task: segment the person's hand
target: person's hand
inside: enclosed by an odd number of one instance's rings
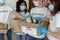
[[[49,33],[48,32],[46,29],[46,27],[41,26],[43,27],[38,27],[38,31],[41,35]]]
[[[48,23],[49,22],[45,20],[41,20],[40,22],[39,20],[39,25],[42,26],[46,26]]]
[[[30,15],[24,17],[24,21],[26,21],[29,17],[30,19]]]
[[[34,18],[37,22],[38,21],[42,20],[42,17],[36,17]]]
[[[45,18],[44,16],[43,20],[47,20],[46,16]]]
[[[42,20],[49,21],[49,19],[45,17],[44,16]]]

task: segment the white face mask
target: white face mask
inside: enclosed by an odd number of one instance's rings
[[[54,10],[54,4],[53,6],[52,4],[48,6],[49,10],[52,11]]]
[[[33,3],[35,4],[33,5],[37,7],[38,5],[39,7],[39,3],[35,1]]]

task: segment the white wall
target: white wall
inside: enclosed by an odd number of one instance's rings
[[[27,6],[29,9],[29,0],[24,0],[27,2]]]
[[[16,8],[16,2],[19,0],[6,0],[6,4],[7,4],[14,8],[15,10]],[[25,0],[27,3],[27,7],[28,5],[29,6],[28,1],[30,0]],[[29,8],[29,7],[28,7],[28,8]]]
[[[6,0],[6,4],[7,4],[14,8],[15,10],[16,8],[16,2],[19,0]]]

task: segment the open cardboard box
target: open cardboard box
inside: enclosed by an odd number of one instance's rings
[[[14,32],[19,33],[23,33],[24,32],[29,33],[29,32],[33,34],[35,34],[31,32],[36,32],[35,35],[37,35],[38,34],[37,29],[39,25],[40,24],[28,23],[24,22],[20,19],[19,18],[15,18],[12,20],[12,24],[13,28],[12,26]]]
[[[0,33],[7,33],[8,27],[8,25],[6,24],[0,23]]]

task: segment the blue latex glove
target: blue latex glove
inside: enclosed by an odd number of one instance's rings
[[[43,27],[38,27],[38,31],[41,35],[46,34],[49,32],[46,30],[46,26],[41,26]]]
[[[37,22],[38,21],[42,20],[42,17],[36,17],[34,18]]]
[[[29,15],[24,17],[24,21],[25,21],[31,16]]]

